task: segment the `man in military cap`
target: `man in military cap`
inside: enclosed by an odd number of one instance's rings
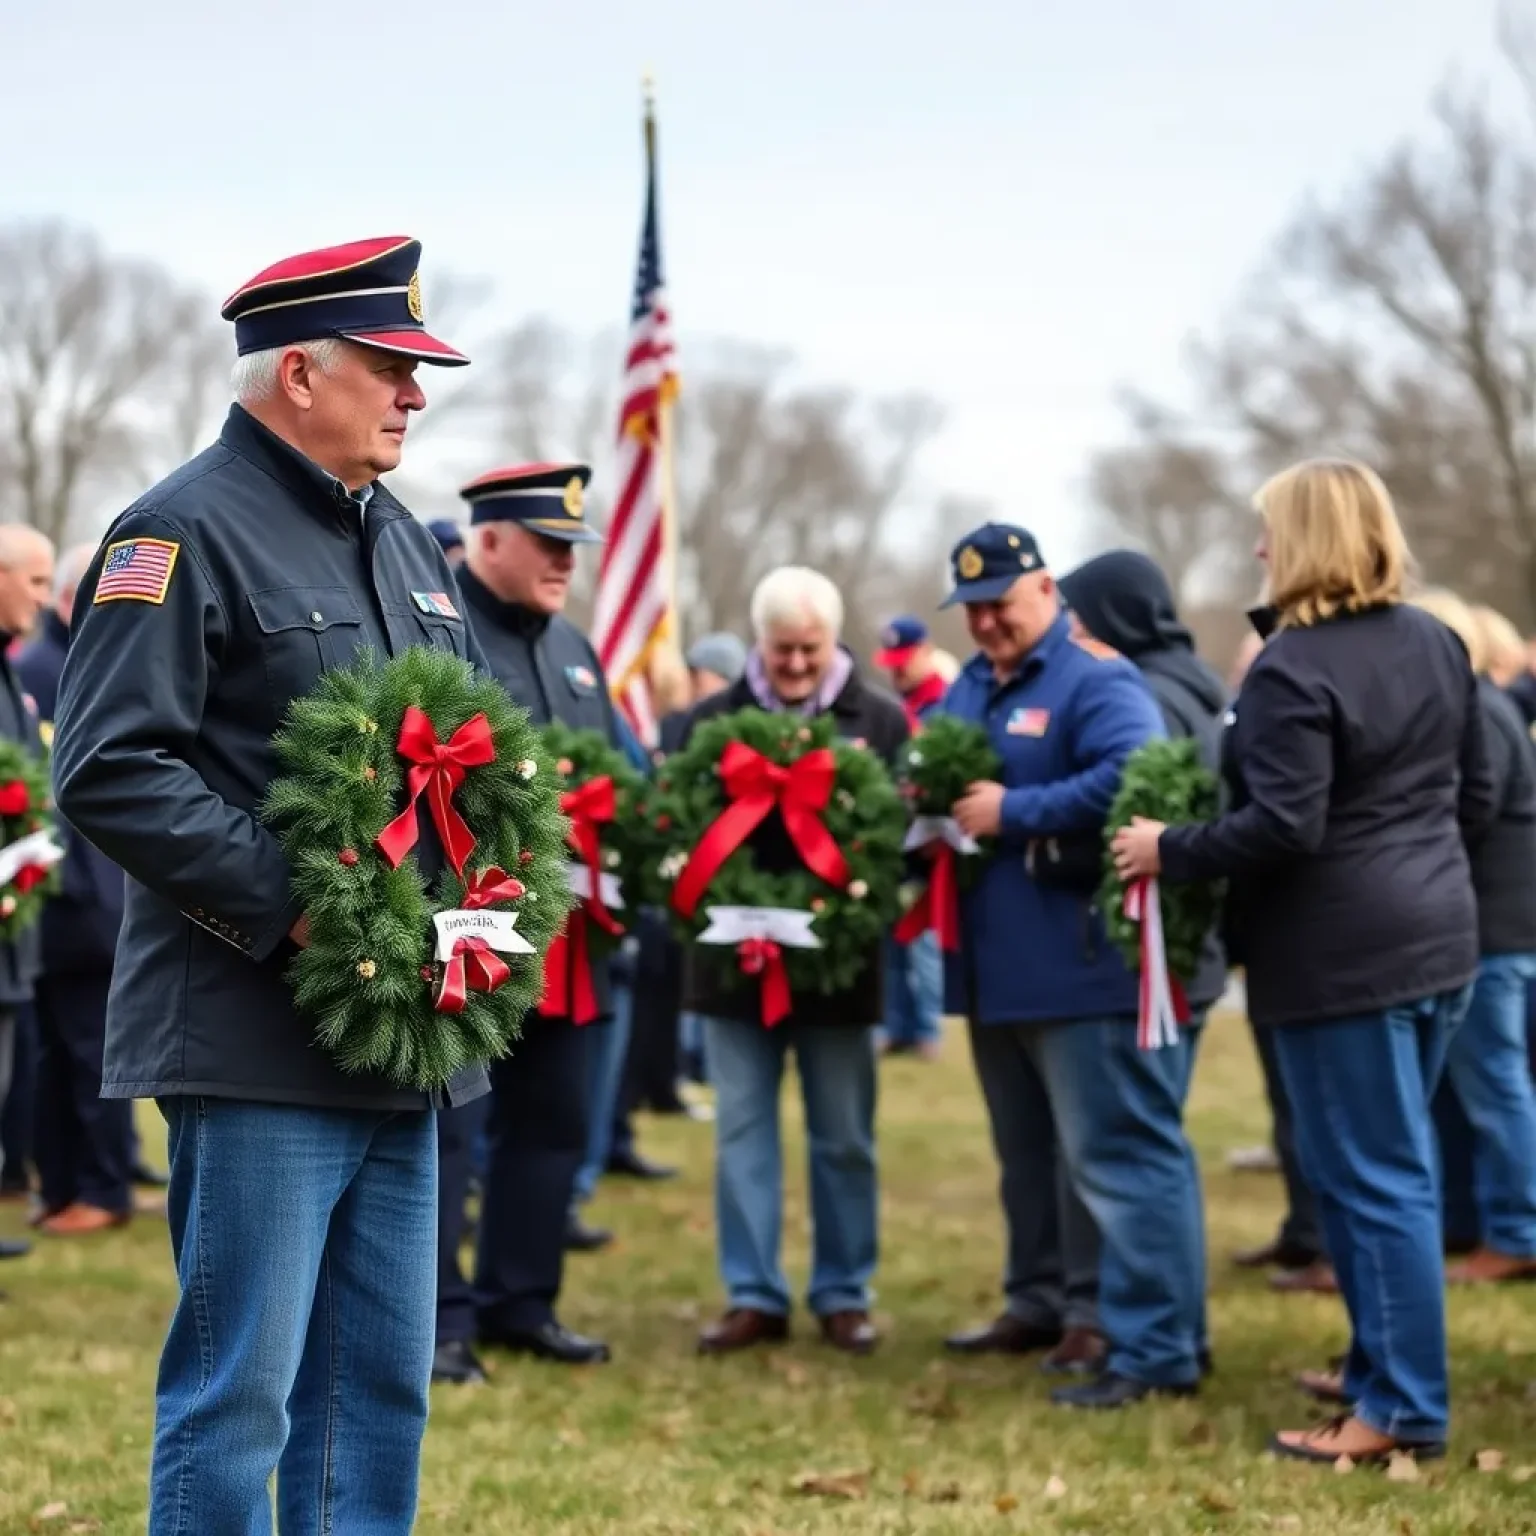
[[[587,1058],[593,1030],[611,1016],[608,978],[601,962],[578,978],[579,946],[569,944],[552,952],[565,973],[550,976],[544,1002],[524,1020],[522,1041],[494,1068],[489,1108],[479,1105],[440,1116],[440,1196],[438,1323],[434,1375],[443,1381],[470,1382],[484,1379],[474,1340],[563,1363],[584,1364],[608,1360],[608,1345],[566,1330],[556,1319],[573,1186],[587,1146]],[[490,670],[539,725],[556,719],[575,728],[595,729],[620,746],[615,712],[595,650],[563,616],[578,544],[602,540],[584,519],[584,491],[591,471],[579,464],[533,464],[493,470],[468,483],[460,492],[471,508],[470,547],[457,579],[470,623]],[[472,1148],[483,1125],[488,1149],[473,1289],[466,1283],[459,1262]],[[588,984],[594,997],[589,1010],[575,1006]],[[577,1229],[575,1246],[595,1246],[592,1235]]]
[[[482,663],[452,600],[453,579],[436,540],[377,479],[398,465],[411,414],[426,404],[416,367],[468,361],[423,327],[417,241],[396,235],[281,260],[242,285],[222,308],[236,328],[235,400],[218,442],[153,488],[116,520],[80,586],[56,725],[55,782],[64,817],[130,876],[109,1007],[103,1093],[157,1099],[169,1125],[169,1225],[181,1291],[159,1367],[149,1522],[151,1536],[271,1530],[269,1479],[276,1470],[279,1531],[407,1535],[413,1524],[431,1364],[436,1182],[435,1109],[485,1092],[485,1073],[467,1070],[432,1097],[339,1067],[314,1041],[315,1021],[298,1015],[284,971],[308,933],[280,846],[256,812],[277,767],[270,741],[290,702],[365,646],[389,656],[423,644]]]
[[[438,542],[450,566],[456,569],[463,564],[466,552],[463,533],[459,525],[448,517],[430,521],[428,527]]]
[[[953,551],[954,588],[947,602],[962,604],[976,649],[945,697],[944,711],[985,727],[1003,765],[1000,781],[973,784],[952,811],[963,832],[995,840],[995,851],[961,901],[962,953],[945,958],[948,1011],[964,1013],[1000,1163],[1008,1242],[1005,1312],[991,1324],[950,1338],[952,1350],[1020,1352],[1056,1345],[1049,1367],[1089,1377],[1053,1394],[1060,1405],[1113,1410],[1153,1393],[1192,1393],[1198,1383],[1204,1317],[1203,1228],[1195,1163],[1180,1123],[1190,1064],[1190,1037],[1156,1051],[1138,1048],[1136,976],[1125,967],[1093,904],[1103,868],[1102,830],[1128,755],[1164,731],[1158,708],[1135,666],[1084,633],[1076,638],[1033,535],[1021,527],[989,522],[961,541]],[[1091,1233],[1058,1227],[1055,1169],[1059,1146],[1070,1185],[1096,1222],[1102,1246],[1096,1264]]]

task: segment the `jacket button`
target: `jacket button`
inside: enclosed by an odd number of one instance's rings
[[[321,612],[317,610],[310,613],[310,619],[313,624],[320,625],[323,621],[323,616]]]

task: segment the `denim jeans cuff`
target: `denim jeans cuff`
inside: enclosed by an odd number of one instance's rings
[[[807,1308],[818,1317],[824,1317],[841,1312],[867,1312],[871,1309],[872,1298],[868,1291],[840,1290],[820,1293],[807,1297]]]
[[[728,1304],[731,1309],[745,1309],[775,1316],[788,1316],[792,1309],[787,1299],[762,1291],[742,1290],[730,1292]]]
[[[1361,1401],[1354,1406],[1353,1416],[1361,1423],[1378,1433],[1408,1444],[1444,1443],[1448,1439],[1449,1427],[1447,1422],[1432,1422],[1375,1412],[1367,1402]]]
[[[1151,1386],[1169,1388],[1196,1385],[1200,1379],[1199,1363],[1195,1359],[1173,1362],[1165,1361],[1155,1365],[1130,1359],[1121,1351],[1111,1348],[1105,1365],[1109,1373]]]

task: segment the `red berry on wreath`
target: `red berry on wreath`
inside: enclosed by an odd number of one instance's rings
[[[668,830],[672,824],[669,816],[663,814],[657,817],[655,821],[655,826],[660,830]]]
[[[520,851],[518,856],[519,864],[523,866],[527,866],[533,862],[534,854],[531,850],[525,848]]]
[[[427,966],[421,966],[419,972],[420,976],[424,981],[431,982],[433,979],[433,972],[431,967]]]
[[[564,776],[570,775],[573,771],[573,762],[568,758],[561,758],[557,764],[557,770]]]
[[[812,911],[819,913],[825,909],[826,903],[824,899],[820,897],[814,897],[810,904]]]
[[[345,848],[338,853],[338,860],[344,867],[354,867],[359,861],[359,855],[355,849]]]

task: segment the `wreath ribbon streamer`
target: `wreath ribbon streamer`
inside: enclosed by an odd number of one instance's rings
[[[395,749],[411,765],[407,773],[408,800],[405,808],[378,836],[375,843],[393,867],[397,867],[419,840],[418,800],[426,791],[432,820],[451,866],[462,880],[465,864],[477,841],[452,802],[452,795],[466,777],[466,769],[492,763],[496,757],[491,727],[485,713],[476,714],[455,731],[445,743],[439,740],[429,716],[413,704],[405,709]]]
[[[691,919],[716,872],[775,808],[779,810],[789,837],[808,870],[836,888],[845,888],[851,876],[847,862],[820,816],[830,802],[836,776],[836,760],[831,749],[818,748],[806,753],[789,766],[779,765],[743,742],[734,740],[727,744],[720,762],[721,780],[730,803],[715,819],[697,844],[677,881],[671,900],[677,913]]]
[[[1180,983],[1169,971],[1164,946],[1159,885],[1155,877],[1133,881],[1126,889],[1123,906],[1125,916],[1140,927],[1140,955],[1137,1043],[1144,1051],[1177,1044],[1179,1025],[1187,1023],[1189,1016],[1187,999]]]
[[[760,989],[760,1015],[764,1027],[772,1028],[791,1015],[793,1006],[791,990],[781,946],[770,937],[749,937],[738,944],[736,951],[739,966],[743,974],[758,978]]]
[[[434,1006],[437,1012],[458,1013],[466,1008],[469,991],[493,992],[511,977],[510,968],[495,952],[486,940],[477,936],[464,936],[455,940],[452,953],[446,964]]]

